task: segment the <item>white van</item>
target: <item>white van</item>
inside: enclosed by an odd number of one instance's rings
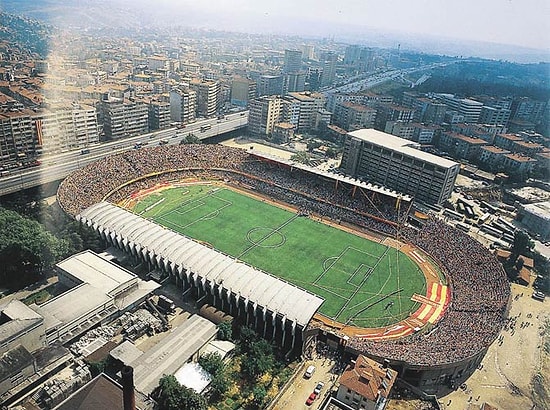
[[[315,366],[311,365],[306,369],[304,376],[304,377],[308,379],[311,378],[315,371]]]

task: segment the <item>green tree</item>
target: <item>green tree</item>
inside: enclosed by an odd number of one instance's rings
[[[188,133],[180,142],[180,144],[199,144],[202,142],[199,137],[192,133]]]
[[[16,212],[0,208],[0,267],[0,283],[12,290],[17,290],[35,281],[57,261],[68,254],[69,249],[68,242],[57,238],[45,230],[43,226],[36,221],[23,217]]]
[[[311,158],[309,153],[304,151],[301,151],[293,155],[289,158],[293,161],[307,165],[311,165]]]
[[[252,390],[253,398],[253,404],[258,407],[256,408],[261,408],[265,401],[267,396],[267,392],[265,388],[266,387],[259,385],[261,386],[257,386]]]
[[[221,357],[218,353],[209,353],[199,357],[198,363],[200,364],[203,369],[213,376],[223,373],[225,365]]]
[[[172,375],[165,375],[159,380],[159,384],[152,393],[153,398],[157,401],[159,410],[206,410],[208,406],[205,398],[193,390],[180,385],[176,378]]]
[[[272,347],[266,340],[262,339],[252,343],[249,351],[241,363],[241,372],[246,379],[253,380],[263,374],[272,370],[275,363]]]
[[[218,339],[226,341],[232,340],[232,323],[228,321],[224,322],[221,322],[218,326],[218,330],[217,335]]]
[[[247,326],[240,327],[239,342],[239,346],[243,352],[248,352],[255,341],[257,341],[258,337],[255,331],[251,328]]]
[[[224,396],[224,394],[228,391],[231,386],[231,381],[229,377],[223,372],[216,375],[212,378],[210,385],[210,389],[214,398],[218,399]]]

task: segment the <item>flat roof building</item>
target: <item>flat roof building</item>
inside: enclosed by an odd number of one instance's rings
[[[342,161],[340,167],[346,174],[356,177],[360,177],[372,183],[381,184],[386,187],[414,197],[415,199],[429,203],[441,203],[450,197],[459,169],[459,163],[419,150],[419,144],[373,129],[363,129],[348,133],[345,144]]]
[[[56,341],[63,343],[76,337],[95,325],[119,314],[142,302],[147,296],[161,285],[153,281],[143,281],[129,271],[103,258],[89,250],[72,256],[57,264],[55,268],[60,283],[64,284],[70,289],[38,306],[34,304],[29,307],[43,317],[46,329],[46,338],[49,345]]]

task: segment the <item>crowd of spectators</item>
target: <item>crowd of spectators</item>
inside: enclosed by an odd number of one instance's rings
[[[432,331],[425,333],[420,332],[410,337],[396,341],[374,342],[358,338],[353,339],[350,343],[355,349],[362,350],[390,359],[403,361],[420,366],[430,366],[462,362],[482,353],[498,336],[506,322],[507,310],[510,294],[507,278],[502,266],[492,254],[478,242],[464,233],[436,218],[432,218],[419,230],[405,230],[407,240],[432,256],[446,273],[452,292],[451,302],[444,316]]]
[[[407,216],[396,203],[396,198],[363,190],[346,183],[335,184],[335,180],[271,161],[263,161],[243,150],[217,145],[182,145],[178,146],[163,146],[129,151],[102,159],[75,172],[62,183],[58,191],[58,202],[68,214],[76,215],[88,207],[107,198],[113,202],[118,202],[141,190],[163,183],[189,179],[216,179],[258,192],[273,199],[294,206],[302,214],[313,215],[339,222],[346,222],[386,234],[395,235]],[[419,333],[401,340],[376,342],[356,337],[349,341],[350,347],[389,359],[402,360],[412,364],[429,366],[460,362],[481,352],[493,342],[504,325],[509,292],[506,276],[500,263],[479,243],[462,232],[436,219],[430,219],[419,229],[399,229],[404,239],[427,252],[446,272],[452,291],[451,302],[444,317],[436,324],[436,328],[427,333]]]

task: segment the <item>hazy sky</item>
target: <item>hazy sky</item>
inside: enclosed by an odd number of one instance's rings
[[[432,35],[518,45],[542,49],[550,49],[550,0],[268,0],[158,0],[150,3],[156,8],[177,8],[179,12],[187,11],[191,15],[200,15],[201,12],[216,18],[211,20],[215,27],[245,31],[247,27],[256,32],[264,29],[269,32],[283,32],[302,31],[296,34],[311,34],[318,30],[320,35],[338,35],[338,30],[327,29],[326,23],[346,24],[352,26]]]

